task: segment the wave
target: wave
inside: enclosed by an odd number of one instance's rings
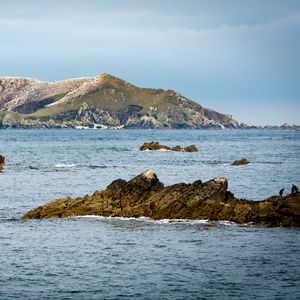
[[[225,161],[213,160],[211,161],[201,161],[201,163],[211,165],[225,165],[223,166],[227,165],[231,166],[232,165],[232,161]],[[282,164],[282,162],[266,161],[252,161],[249,163],[254,164],[272,164],[276,165],[278,164]]]
[[[212,160],[210,161],[203,161],[204,164],[213,165],[226,165],[231,163],[229,162],[228,162],[217,160]]]
[[[112,216],[108,216],[90,215],[83,215],[81,216],[70,216],[69,218],[73,219],[82,218],[100,219],[107,220],[111,220],[109,219],[115,220],[130,221],[128,220],[145,221],[156,221],[150,218],[144,217],[137,217],[139,218],[133,217],[126,217]]]
[[[101,165],[89,165],[86,167],[93,169],[102,169],[109,168],[109,166]],[[113,165],[112,167],[114,167]]]
[[[255,162],[253,163],[262,164],[281,164],[284,162],[279,162],[265,161],[257,161],[259,162]]]
[[[19,218],[15,217],[10,217],[2,216],[1,214],[0,219],[0,223],[15,222],[19,222],[20,220]],[[3,240],[3,237],[2,238]]]
[[[209,223],[209,220],[204,219],[200,220],[196,220],[182,219],[166,219],[156,220],[150,219],[150,221],[152,221],[156,223],[163,224],[196,224],[205,224]]]
[[[39,168],[35,166],[31,166],[30,164],[29,169],[34,170],[39,170]]]
[[[45,166],[47,167],[41,166],[36,166],[30,165],[26,167],[30,169],[31,170],[42,170],[45,172],[52,172],[53,170],[58,171],[65,171],[68,169],[80,168],[97,169],[116,168],[128,168],[128,166],[107,165],[83,165],[72,163],[74,164],[63,164],[59,163],[51,166]]]

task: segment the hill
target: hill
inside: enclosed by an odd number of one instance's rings
[[[66,127],[85,126],[114,127],[119,126],[127,128],[209,128],[237,127],[238,123],[230,116],[203,107],[198,103],[188,99],[175,91],[171,90],[140,88],[116,77],[104,73],[96,77],[72,79],[53,83],[49,83],[27,78],[0,78],[0,115],[0,121],[3,127]]]

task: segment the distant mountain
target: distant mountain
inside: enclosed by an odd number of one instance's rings
[[[231,115],[227,115],[202,107],[199,103],[192,101],[172,90],[140,88],[118,78],[105,73],[95,77],[73,79],[50,83],[27,78],[0,78],[0,127],[42,128],[47,127],[100,127],[149,128],[234,128],[238,126],[238,122],[233,119]]]

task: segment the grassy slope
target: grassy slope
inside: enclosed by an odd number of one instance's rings
[[[200,104],[187,99],[183,101],[179,99],[175,91],[158,89],[140,88],[134,86],[120,79],[107,74],[102,75],[103,81],[102,86],[96,91],[69,101],[48,107],[44,107],[29,115],[27,117],[38,118],[49,117],[70,112],[76,111],[85,103],[98,109],[115,113],[125,110],[129,105],[139,105],[144,108],[139,112],[142,114],[146,114],[150,107],[155,107],[158,113],[163,113],[176,119],[183,111],[183,107],[189,110],[193,110],[204,113],[207,118],[222,122],[230,120],[230,117],[211,110],[203,109]],[[53,97],[57,100],[61,99],[61,94]]]
[[[37,102],[32,102],[26,103],[15,108],[14,111],[23,114],[26,112],[30,111],[34,112],[39,110],[43,108],[47,105],[55,102],[59,100],[64,97],[67,93],[61,93],[63,94],[58,94],[41,100]],[[27,116],[31,115],[32,114],[26,113]]]
[[[6,111],[1,111],[0,114],[0,122],[3,121],[3,120],[8,114],[14,118],[16,120],[21,120],[25,115],[20,114],[15,112],[9,112],[9,113]]]
[[[143,106],[142,114],[148,111],[149,107],[156,107],[160,111],[168,111],[177,110],[179,102],[175,96],[175,92],[169,90],[167,91],[160,89],[138,88],[129,84],[122,80],[108,75],[103,84],[104,88],[92,93],[67,102],[62,103],[41,109],[30,115],[34,117],[41,117],[55,115],[69,111],[78,110],[83,103],[85,103],[89,106],[93,106],[99,109],[108,110],[112,112],[116,112],[127,108],[128,105],[139,105]],[[202,106],[192,101],[188,101],[188,105],[191,109],[200,110]],[[114,89],[114,94],[110,91]]]

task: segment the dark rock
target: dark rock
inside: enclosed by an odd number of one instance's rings
[[[2,172],[4,167],[5,161],[5,157],[1,155],[0,156],[0,172]]]
[[[185,150],[179,145],[174,146],[176,147],[172,147],[172,151],[178,152],[182,152]]]
[[[151,141],[153,142],[146,142],[140,147],[140,151],[151,150],[172,150],[171,147],[165,146],[166,145],[162,145],[158,142],[157,142]]]
[[[231,164],[235,166],[250,164],[249,163],[251,162],[249,161],[245,158],[241,158],[243,159],[236,160]]]
[[[231,192],[227,191],[228,185],[227,179],[223,177],[216,178],[204,183],[198,180],[191,184],[180,183],[165,187],[159,180],[153,171],[146,171],[128,181],[120,179],[113,181],[104,191],[96,191],[93,195],[81,197],[74,199],[70,198],[60,199],[41,206],[26,213],[22,219],[63,217],[89,215],[136,217],[144,216],[154,219],[194,219],[225,220],[240,223],[249,223],[273,226],[300,227],[300,193],[283,197],[275,196],[262,201],[248,201],[235,198]]]
[[[177,152],[198,152],[198,150],[196,146],[195,145],[191,145],[184,148],[179,145],[174,146],[176,147],[171,147],[164,145],[163,145],[158,142],[151,141],[153,142],[146,142],[140,147],[140,151],[151,150],[169,150]]]
[[[191,145],[184,148],[185,153],[186,152],[198,152],[198,149],[195,145]]]

